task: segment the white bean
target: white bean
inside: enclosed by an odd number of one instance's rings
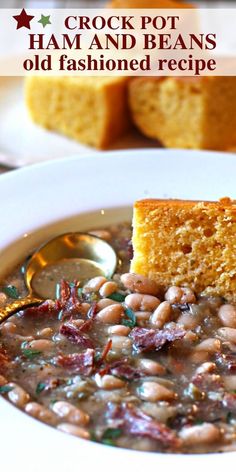
[[[101,276],[97,276],[89,280],[83,288],[83,290],[85,293],[96,292],[101,288],[103,284],[107,282],[107,280],[105,277]]]
[[[29,342],[35,339],[34,338],[33,336],[22,336],[18,334],[14,334],[14,339],[17,340],[22,341],[20,342],[25,342],[25,341]]]
[[[150,312],[146,312],[138,311],[136,312],[135,313],[136,321],[137,325],[142,327],[146,325],[150,318]]]
[[[132,347],[132,343],[131,339],[126,336],[120,336],[122,335],[116,336],[118,335],[113,335],[111,339],[112,339],[112,352],[118,355],[124,354],[125,355],[130,355]]]
[[[70,423],[76,424],[78,425],[85,426],[89,421],[89,416],[80,409],[69,403],[65,401],[56,401],[52,406],[52,410],[60,417],[66,420]]]
[[[161,404],[156,404],[152,402],[143,402],[141,409],[148,415],[154,418],[158,421],[162,423],[166,423],[168,419],[176,415],[176,407],[171,405],[167,402],[162,401]]]
[[[150,319],[151,323],[156,327],[158,328],[162,328],[166,322],[170,321],[172,311],[170,303],[168,301],[164,301],[156,308]]]
[[[196,371],[197,374],[207,373],[211,373],[215,371],[216,369],[216,364],[212,362],[205,362],[197,368]]]
[[[188,330],[185,335],[184,338],[184,340],[188,342],[190,344],[192,344],[196,342],[198,338],[197,334],[190,330]]]
[[[16,332],[17,328],[17,326],[12,322],[8,321],[4,323],[3,323],[1,327],[0,328],[2,334],[5,335],[10,336]]]
[[[221,341],[218,339],[213,338],[209,338],[204,340],[196,346],[195,346],[194,350],[197,351],[206,351],[210,353],[215,353],[220,351],[221,349]]]
[[[196,317],[188,313],[182,313],[178,318],[177,323],[178,321],[178,325],[181,325],[186,329],[190,330],[196,328],[199,324],[199,319]]]
[[[171,304],[182,303],[180,304],[189,303],[194,303],[196,302],[196,298],[194,292],[188,287],[184,287],[170,286],[165,295],[165,300],[170,302]]]
[[[29,343],[29,348],[35,350],[41,351],[43,352],[51,350],[54,345],[53,341],[52,341],[45,339],[37,339],[39,340],[34,340]]]
[[[159,288],[156,282],[142,275],[140,275],[132,273],[121,274],[121,281],[126,288],[133,292],[134,292],[151,295],[157,295],[159,290]]]
[[[117,285],[116,283],[112,281],[107,281],[109,282],[105,282],[101,287],[99,291],[100,296],[103,297],[107,297],[111,295],[113,293],[117,291]]]
[[[138,364],[139,368],[148,375],[164,375],[166,372],[166,370],[164,366],[163,366],[159,363],[153,360],[146,358],[141,358],[143,359],[139,359]]]
[[[0,375],[0,386],[3,386],[7,384],[8,382],[4,376]]]
[[[109,306],[108,306],[100,311],[98,313],[96,317],[97,320],[103,323],[111,324],[115,323],[115,324],[119,323],[124,312],[122,305],[118,304],[113,304]]]
[[[165,300],[172,304],[180,303],[182,295],[182,289],[179,287],[175,286],[170,286],[165,294]]]
[[[102,299],[97,302],[97,307],[98,311],[101,311],[102,309],[112,305],[119,304],[119,302],[112,300],[108,298],[104,298]]]
[[[218,329],[218,335],[225,340],[230,342],[236,344],[236,330],[235,328],[226,327]]]
[[[4,292],[0,292],[0,306],[3,306],[7,301],[7,296]]]
[[[29,395],[23,388],[19,386],[14,383],[8,383],[9,387],[12,387],[12,390],[8,392],[8,397],[11,402],[20,408],[23,408],[29,400],[30,399]]]
[[[230,304],[224,304],[226,305],[222,305],[219,310],[218,315],[221,321],[224,326],[232,328],[236,328],[236,307]]]
[[[108,334],[116,335],[121,336],[128,336],[128,335],[130,332],[131,331],[129,327],[122,325],[115,325],[108,328]]]
[[[48,327],[46,327],[42,329],[37,332],[37,336],[44,337],[51,337],[53,335],[53,331],[52,328]]]
[[[98,374],[95,375],[95,380],[98,387],[102,389],[107,390],[119,389],[125,386],[125,382],[122,380],[112,375],[107,375],[101,376]]]
[[[196,297],[192,289],[191,289],[187,287],[182,287],[182,294],[181,298],[180,303],[184,304],[185,303],[196,303]]]
[[[80,328],[84,323],[84,320],[82,319],[75,319],[77,320],[73,320],[72,323],[73,325]]]
[[[81,304],[79,310],[80,310],[80,314],[83,316],[85,316],[88,312],[90,308],[90,304],[85,302],[84,302],[82,303]]]
[[[80,427],[73,424],[67,423],[62,423],[57,426],[57,429],[61,431],[69,434],[74,435],[83,439],[90,439],[90,433],[85,429]]]
[[[227,390],[236,390],[236,375],[225,375],[227,376],[223,376],[224,385]]]
[[[152,402],[154,402],[162,400],[172,400],[176,398],[176,394],[172,391],[162,385],[159,384],[155,382],[149,381],[145,381],[138,389],[138,394],[141,399],[146,400]]]
[[[182,428],[180,431],[179,435],[183,440],[185,444],[190,445],[208,444],[217,442],[220,438],[220,431],[217,427],[210,423],[204,423],[201,425],[197,425],[188,427],[188,426]]]
[[[30,402],[26,404],[25,408],[25,412],[29,414],[29,415],[42,421],[49,424],[55,424],[56,420],[56,418],[54,414],[49,410],[45,407],[36,402]]]
[[[205,350],[199,350],[194,352],[194,351],[190,354],[189,359],[192,363],[197,364],[203,363],[203,362],[207,361],[209,357],[209,353]]]
[[[147,311],[151,312],[155,310],[160,304],[160,300],[158,298],[151,295],[140,294],[136,293],[137,294],[130,294],[126,296],[125,300],[125,304],[130,308],[135,311]]]

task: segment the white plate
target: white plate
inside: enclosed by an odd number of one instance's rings
[[[69,156],[75,154],[79,155],[87,153],[91,153],[91,148],[58,134],[35,125],[31,120],[26,109],[23,90],[24,86],[23,78],[19,77],[0,77],[0,163],[14,167],[20,167],[26,165]],[[142,136],[137,132],[133,131],[121,138],[110,147],[113,149],[120,149],[148,147],[157,147],[157,143]]]
[[[235,155],[199,152],[154,150],[134,151],[89,155],[79,159],[75,157],[21,169],[4,175],[0,177],[1,222],[0,241],[0,248],[3,252],[7,245],[24,236],[26,241],[31,232],[43,225],[84,212],[95,211],[102,216],[101,209],[131,205],[136,199],[146,197],[172,197],[210,200],[225,196],[236,198],[235,178],[236,170],[236,160]],[[231,467],[232,461],[236,459],[236,452],[231,453],[191,456],[147,453],[118,449],[100,445],[63,434],[30,418],[0,397],[0,448],[1,452],[0,459],[2,469],[37,472],[52,470],[56,472],[82,470],[103,472],[109,469],[116,472],[130,470],[140,472],[146,470],[180,470],[184,472],[202,469],[206,470],[210,467],[214,472]]]

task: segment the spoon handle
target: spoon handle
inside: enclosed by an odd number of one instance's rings
[[[27,296],[27,297],[17,300],[9,304],[2,308],[0,308],[0,323],[1,323],[6,320],[10,316],[24,308],[35,305],[40,303],[44,300],[35,297]]]

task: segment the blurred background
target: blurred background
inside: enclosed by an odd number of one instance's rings
[[[103,0],[1,0],[0,4],[0,8],[8,8],[29,7],[36,8],[45,7],[52,8],[56,7],[60,8],[81,7],[87,8],[100,7],[104,6],[107,2]],[[236,5],[236,0],[226,1],[228,0],[194,0],[193,4],[194,3],[204,7],[218,7],[220,8],[225,7],[229,7],[234,8]],[[148,6],[148,0],[147,1]]]
[[[122,77],[105,77],[82,77],[73,82],[62,76],[59,82],[53,78],[44,82],[43,78],[0,77],[0,170],[23,166],[52,159],[62,158],[71,155],[89,154],[94,147],[98,153],[101,149],[123,149],[167,147],[173,148],[224,150],[224,151],[236,152],[236,77],[219,77],[205,78],[197,77],[193,80],[184,80],[180,81],[178,77],[168,78],[164,81],[150,81],[142,82],[139,88],[139,78],[132,80]],[[119,5],[123,7],[140,2],[147,7],[159,2],[178,6],[178,1],[182,4],[183,0],[118,0],[0,0],[0,8],[42,8],[42,14],[45,8],[85,8],[104,7],[109,4],[114,6]],[[206,8],[236,8],[236,0],[186,0],[187,3]],[[219,20],[223,25],[223,13],[220,11]],[[147,104],[144,108],[138,106],[142,103]],[[229,31],[236,31],[234,25]]]

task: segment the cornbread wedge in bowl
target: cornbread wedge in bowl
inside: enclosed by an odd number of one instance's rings
[[[138,201],[134,205],[133,228],[133,237],[134,257],[131,263],[131,271],[149,277],[165,287],[169,285],[188,286],[198,293],[203,293],[209,295],[220,295],[229,300],[236,300],[236,267],[235,263],[236,233],[236,202],[224,197],[218,202],[204,202],[173,200],[160,200],[150,199]]]

